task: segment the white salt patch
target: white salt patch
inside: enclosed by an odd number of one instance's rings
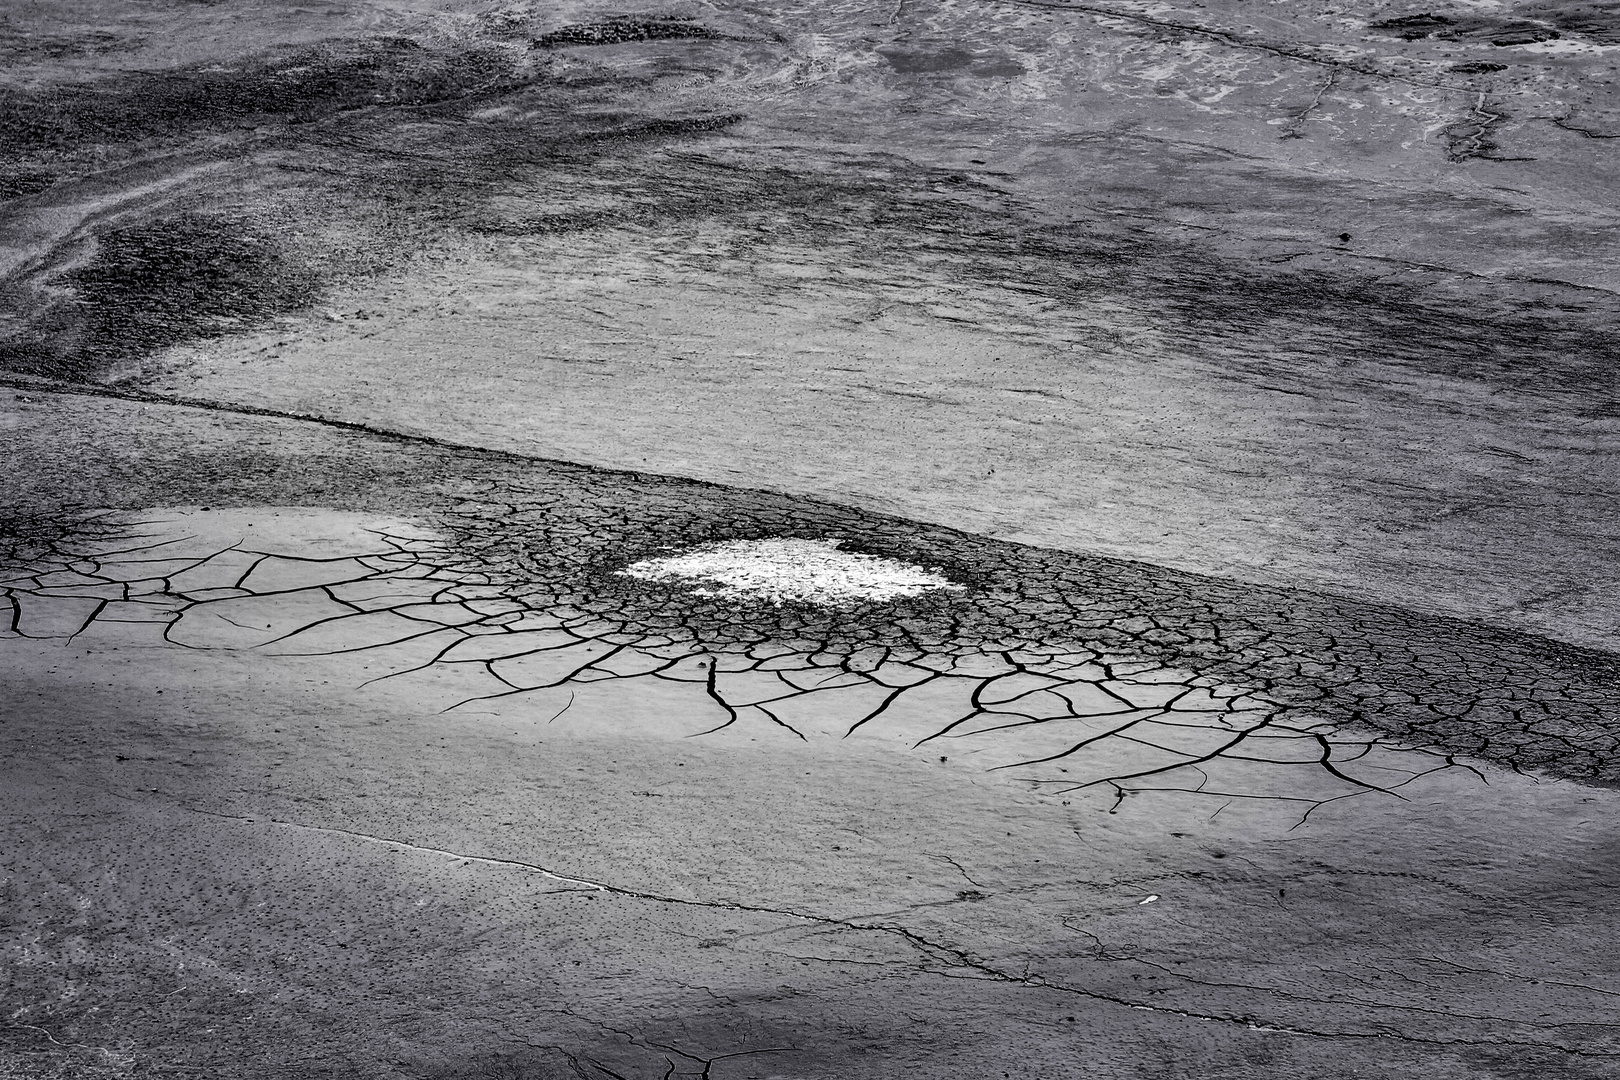
[[[1551,54],[1600,54],[1620,47],[1615,45],[1602,45],[1592,42],[1566,38],[1518,45],[1512,47],[1524,52]]]
[[[917,596],[937,589],[960,591],[964,588],[927,569],[880,557],[839,551],[839,540],[766,539],[728,541],[705,545],[681,555],[638,562],[617,573],[625,576],[652,581],[687,580],[706,583],[691,591],[700,596],[765,599],[772,603],[807,602],[831,606],[866,600],[887,600]]]

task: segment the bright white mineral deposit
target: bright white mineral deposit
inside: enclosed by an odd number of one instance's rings
[[[692,590],[695,595],[731,598],[763,598],[773,603],[804,602],[833,606],[855,602],[913,597],[935,590],[961,591],[963,587],[930,570],[889,559],[839,550],[840,540],[771,539],[737,540],[704,545],[679,555],[636,562],[618,573],[648,581],[688,580],[702,584]]]

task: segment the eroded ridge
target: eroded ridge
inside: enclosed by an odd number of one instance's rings
[[[630,577],[617,571],[663,544],[625,544],[625,524],[604,543],[572,499],[567,507],[464,504],[441,535],[348,525],[351,535],[335,547],[261,535],[224,543],[218,527],[185,531],[205,519],[130,526],[119,536],[106,521],[51,540],[16,544],[0,584],[0,635],[364,660],[364,683],[446,712],[521,718],[636,734],[652,726],[687,737],[889,740],[1011,776],[1057,795],[1098,788],[1125,795],[1156,790],[1297,801],[1307,808],[1367,792],[1393,792],[1425,773],[1456,766],[1458,750],[1517,746],[1488,724],[1536,712],[1543,719],[1511,729],[1541,739],[1560,722],[1590,742],[1611,738],[1595,705],[1584,728],[1568,723],[1573,696],[1512,696],[1512,687],[1481,685],[1469,707],[1444,712],[1409,688],[1404,713],[1367,667],[1348,667],[1343,645],[1306,656],[1284,636],[1163,603],[1155,613],[1098,617],[1108,596],[1075,580],[1094,561],[1034,551],[1046,574],[975,558],[1003,546],[950,534],[950,549],[914,527],[905,545],[872,530],[835,537],[842,543],[898,556],[930,555],[961,586],[920,596],[830,608],[716,595],[691,583]],[[689,521],[692,532],[759,533],[763,521]],[[1372,728],[1425,712],[1452,725],[1414,723],[1396,736]],[[1437,667],[1466,663],[1467,653],[1432,653]],[[1572,772],[1570,754],[1531,763]],[[1448,745],[1448,731],[1479,738],[1474,748]],[[1604,770],[1612,759],[1580,746]],[[1165,572],[1115,563],[1143,576]],[[658,521],[645,505],[633,517]],[[827,521],[797,524],[827,532]]]

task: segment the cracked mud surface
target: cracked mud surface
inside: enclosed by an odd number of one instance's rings
[[[949,2],[746,7],[440,6],[376,1],[312,14],[162,3],[42,4],[8,15],[0,43],[16,59],[0,87],[8,197],[0,240],[0,353],[7,371],[341,419],[536,455],[810,495],[1023,542],[1393,602],[1616,648],[1615,401],[1614,32],[1607,9],[1555,4],[1442,8]],[[1546,557],[1519,557],[1528,536]]]
[[[1009,0],[623,5],[380,1],[271,7],[238,0],[41,0],[0,10],[0,1078],[649,1078],[1603,1078],[1618,1075],[1617,745],[1616,176],[1620,19],[1603,3],[1152,4]],[[720,541],[809,540],[938,572],[959,588],[864,605],[772,603],[620,571]]]
[[[1391,788],[1466,756],[1600,784],[1620,780],[1615,694],[1620,665],[1609,655],[1341,600],[1220,583],[1145,566],[1065,556],[769,496],[575,470],[541,471],[525,485],[500,486],[447,510],[444,538],[371,530],[370,547],[325,559],[297,545],[273,546],[232,515],[99,524],[111,534],[20,543],[4,562],[0,635],[149,644],[135,628],[148,627],[170,646],[304,656],[342,653],[364,662],[371,682],[402,680],[416,700],[484,714],[590,714],[599,726],[635,692],[602,684],[628,681],[651,688],[693,736],[761,726],[795,738],[886,736],[1014,774],[1062,794],[1102,784],[1122,796],[1162,786],[1217,796],[1328,799]],[[765,537],[829,538],[945,570],[960,589],[832,607],[710,595],[686,582],[628,579],[619,571],[646,555],[710,542]],[[1249,778],[1269,765],[1315,774],[1280,793]],[[1418,752],[1386,755],[1368,728]]]
[[[1612,789],[1563,779],[1608,769],[1602,654],[1390,609],[1030,548],[783,496],[503,457],[287,420],[66,395],[12,401],[19,468],[9,482],[6,658],[14,677],[3,717],[16,858],[7,863],[9,1052],[20,1075],[153,1076],[184,1068],[245,1076],[889,1076],[896,1068],[963,1077],[1014,1064],[1036,1075],[1072,1076],[1076,1052],[1100,1075],[1348,1076],[1367,1068],[1448,1076],[1613,1076],[1611,909]],[[846,547],[938,568],[965,590],[844,610],[743,602],[614,573],[645,555],[718,537],[839,536]],[[1466,683],[1476,703],[1466,725],[1446,726],[1429,706]],[[1510,713],[1532,707],[1571,742],[1539,737]],[[192,501],[191,509],[151,509],[158,492]],[[1489,741],[1447,746],[1460,729]]]
[[[531,577],[469,569],[437,540],[400,538],[374,529],[374,552],[325,557],[267,547],[254,533],[224,551],[197,550],[196,534],[220,531],[206,514],[171,522],[142,523],[110,542],[58,541],[43,558],[7,570],[8,636],[130,646],[162,642],[190,649],[258,649],[276,656],[349,655],[364,663],[367,685],[400,678],[413,698],[481,716],[549,714],[548,725],[628,731],[623,712],[656,700],[673,732],[693,738],[731,731],[808,738],[900,738],[914,748],[950,752],[981,768],[1018,771],[1051,764],[1054,779],[1030,779],[1064,794],[1104,784],[1119,796],[1177,783],[1217,798],[1293,798],[1312,806],[1308,791],[1329,788],[1318,800],[1401,786],[1415,775],[1451,764],[1446,756],[1403,770],[1368,739],[1340,736],[1329,722],[1296,717],[1274,705],[1275,686],[1250,687],[1157,664],[1121,635],[1101,654],[1076,639],[1049,641],[1004,625],[999,640],[983,641],[983,616],[895,610],[896,603],[868,604],[865,612],[799,610],[720,615],[718,603],[691,607],[679,593],[615,602],[578,583],[536,583]],[[1244,767],[1303,765],[1311,776],[1245,790]],[[1482,746],[1510,742],[1478,724],[1472,730]],[[1606,729],[1600,718],[1586,726],[1594,737]],[[543,535],[527,542],[558,551]]]

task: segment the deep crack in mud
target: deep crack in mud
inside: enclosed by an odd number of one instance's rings
[[[1056,795],[1098,786],[1125,795],[1158,790],[1299,801],[1304,809],[1367,792],[1395,792],[1415,778],[1471,758],[1598,784],[1620,779],[1614,711],[1615,658],[1551,642],[1350,600],[1225,582],[1138,564],[1023,547],[829,505],[669,480],[558,467],[457,502],[435,520],[442,532],[377,536],[369,554],[328,558],[247,541],[202,550],[176,527],[83,516],[73,528],[43,520],[15,530],[1,591],[0,634],[77,639],[108,631],[192,649],[249,649],[278,656],[351,655],[365,660],[371,684],[388,684],[444,711],[562,715],[587,706],[646,711],[645,699],[611,695],[637,687],[676,692],[693,738],[741,728],[791,739],[886,737],[1011,776]],[[835,540],[849,550],[939,569],[959,589],[830,607],[708,591],[677,579],[649,580],[621,572],[637,560],[721,540]]]

